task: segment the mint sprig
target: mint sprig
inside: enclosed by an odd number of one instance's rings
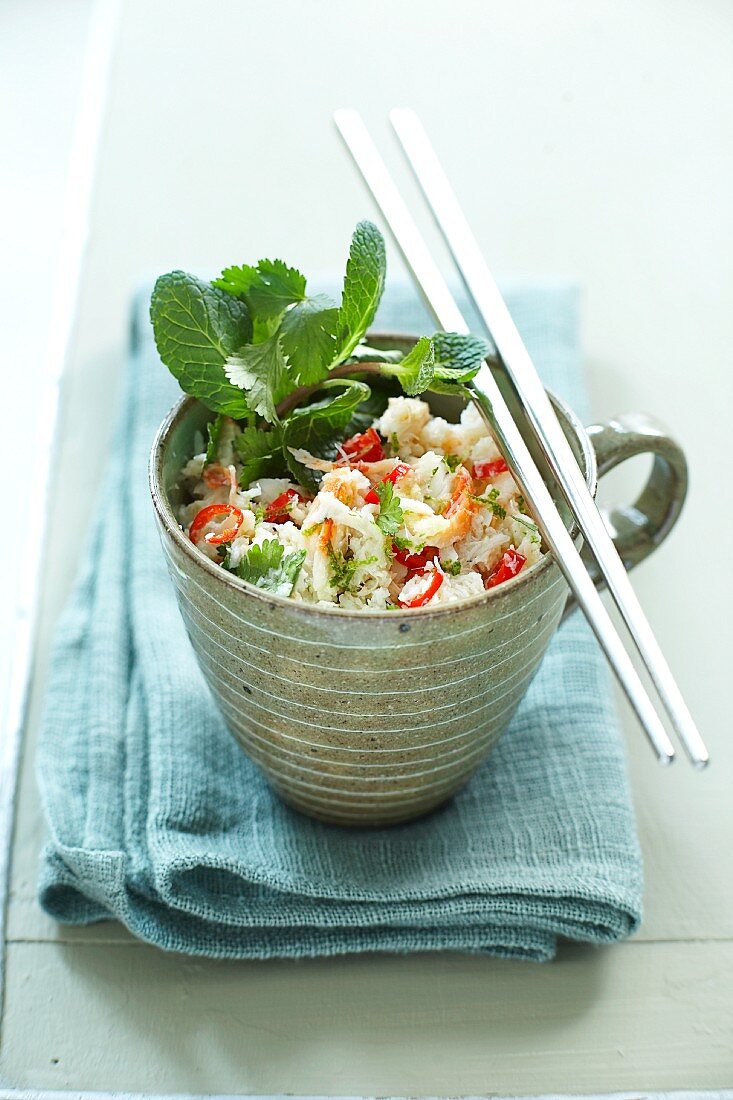
[[[435,350],[434,341],[426,337],[421,337],[408,354],[397,363],[386,363],[380,364],[379,373],[387,377],[393,377],[397,379],[405,393],[411,396],[415,396],[428,390],[435,374]]]
[[[158,352],[183,389],[220,417],[210,425],[206,460],[215,459],[224,414],[247,423],[237,445],[242,461],[242,482],[289,471],[299,482],[316,489],[319,476],[296,461],[291,451],[303,448],[320,457],[335,457],[340,440],[370,427],[383,411],[395,381],[411,397],[430,390],[468,396],[465,384],[473,378],[491,347],[478,337],[448,332],[420,338],[408,352],[371,349],[363,342],[384,290],[386,263],[384,240],[376,226],[367,221],[358,223],[351,242],[340,306],[323,295],[308,296],[304,274],[278,259],[229,267],[211,284],[178,270],[158,278],[151,301],[151,318]],[[361,378],[383,377],[387,385],[370,390]]]
[[[339,350],[335,362],[343,362],[360,343],[373,320],[384,289],[386,273],[386,253],[384,239],[375,225],[368,221],[362,221],[357,225],[352,239],[338,318],[339,330]]]
[[[238,418],[246,417],[250,410],[245,394],[228,380],[224,371],[224,365],[228,357],[252,338],[252,323],[246,304],[207,283],[181,271],[175,271],[159,277],[153,290],[150,313],[157,348],[161,358],[184,390],[196,397],[212,411]]]

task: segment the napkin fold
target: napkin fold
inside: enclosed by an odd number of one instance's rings
[[[196,663],[176,605],[156,533],[147,487],[146,462],[156,426],[177,395],[177,387],[157,358],[147,318],[148,292],[134,301],[125,402],[110,458],[98,521],[90,534],[81,575],[58,629],[36,766],[49,835],[40,871],[39,898],[45,910],[60,921],[82,924],[114,916],[137,936],[165,949],[215,957],[298,957],[369,951],[457,950],[542,960],[553,956],[559,935],[596,944],[618,940],[632,933],[640,921],[642,872],[624,760],[604,662],[584,621],[575,613],[559,630],[508,732],[469,784],[446,806],[424,820],[388,829],[348,830],[315,822],[283,806],[225,728]],[[583,414],[585,406],[577,338],[577,293],[571,285],[529,284],[507,289],[508,303],[545,380]],[[430,322],[409,287],[397,288],[388,295],[374,327],[429,333]]]

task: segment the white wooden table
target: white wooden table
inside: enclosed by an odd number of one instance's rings
[[[7,1092],[43,1090],[226,1094],[465,1095],[719,1089],[733,1085],[733,755],[729,704],[733,589],[725,552],[732,535],[729,473],[721,472],[730,440],[733,138],[733,10],[727,1],[533,0],[517,7],[494,0],[374,0],[358,7],[331,0],[256,5],[251,0],[123,0],[97,161],[91,224],[62,404],[61,443],[55,470],[35,669],[19,784],[7,922],[0,1078]],[[388,142],[384,110],[403,101],[421,109],[495,268],[509,275],[572,274],[584,285],[584,336],[595,415],[649,408],[675,428],[693,467],[690,503],[675,536],[637,576],[640,592],[712,750],[714,764],[704,775],[680,763],[670,772],[660,772],[624,710],[632,780],[646,862],[646,920],[634,940],[608,949],[564,946],[556,963],[541,966],[451,955],[228,964],[163,955],[111,923],[80,929],[59,928],[36,907],[35,876],[42,831],[33,773],[33,753],[53,626],[71,583],[103,463],[125,350],[128,298],[140,278],[177,265],[200,272],[274,252],[310,271],[340,269],[353,222],[372,211],[328,123],[334,105],[358,105]],[[16,102],[32,124],[38,102],[47,104],[32,132],[58,169],[75,108],[85,18],[94,0],[77,0],[56,29],[52,3],[36,5],[36,100]],[[17,398],[25,402],[43,362],[43,340],[15,306],[8,335],[26,373]],[[50,306],[43,270],[28,285],[43,310]],[[625,496],[638,480],[638,469],[615,477],[615,490]],[[47,66],[61,49],[70,64],[57,74]],[[5,507],[16,508],[12,480]]]

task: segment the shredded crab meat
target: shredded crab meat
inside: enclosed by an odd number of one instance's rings
[[[201,510],[215,503],[238,508],[243,517],[234,539],[224,547],[204,543],[202,553],[236,571],[252,547],[280,541],[284,554],[302,557],[290,598],[300,602],[353,609],[366,608],[381,610],[414,606],[433,607],[481,597],[509,549],[521,558],[520,573],[542,558],[541,538],[510,471],[489,478],[474,475],[475,464],[491,463],[501,455],[478,410],[469,404],[456,424],[432,415],[428,403],[418,398],[394,397],[374,425],[389,456],[370,463],[351,458],[340,445],[333,460],[321,458],[304,449],[292,449],[292,456],[303,469],[304,482],[318,481],[315,490],[286,477],[263,477],[241,486],[241,458],[237,449],[238,424],[226,418],[218,442],[217,465],[207,464],[205,454],[196,454],[181,470],[181,486],[187,501],[179,510],[180,523],[187,531]]]

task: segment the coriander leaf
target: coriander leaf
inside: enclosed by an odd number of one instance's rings
[[[207,432],[206,463],[209,464],[216,462],[218,455],[218,446],[224,419],[224,415],[220,414],[207,424]]]
[[[260,260],[257,266],[259,279],[253,283],[249,291],[248,299],[253,315],[267,319],[278,315],[291,304],[305,298],[306,279],[297,269],[289,267],[280,260]]]
[[[225,361],[239,347],[251,340],[252,326],[247,306],[221,290],[182,271],[174,271],[160,277],[156,282],[151,299],[150,313],[156,345],[161,358],[185,392],[199,399],[210,410],[237,418],[245,417],[250,410],[244,393],[229,382],[224,370]]]
[[[259,277],[256,267],[248,265],[231,266],[223,270],[220,277],[211,281],[214,286],[228,293],[245,301],[252,285]]]
[[[467,382],[476,375],[484,359],[492,353],[492,346],[486,341],[473,335],[448,332],[439,332],[432,337],[435,353],[435,378],[451,382]]]
[[[269,422],[274,423],[278,418],[274,407],[292,389],[292,381],[288,375],[286,362],[281,347],[279,335],[275,334],[261,343],[243,346],[226,360],[225,373],[231,384],[246,392],[249,407]]]
[[[235,445],[242,462],[239,478],[240,486],[247,488],[252,482],[264,477],[280,476],[287,472],[282,451],[282,429],[278,426],[273,426],[267,432],[253,426],[247,426],[235,440]]]
[[[323,391],[342,390],[336,397],[325,398],[308,406],[296,409],[283,424],[283,452],[290,471],[298,483],[317,490],[318,480],[314,471],[308,469],[297,460],[292,452],[302,448],[319,457],[333,458],[336,454],[336,444],[344,438],[344,429],[350,422],[360,404],[370,398],[370,388],[360,381],[341,379],[331,379],[323,383]]]
[[[433,343],[429,338],[422,336],[407,355],[398,363],[381,364],[380,373],[385,376],[394,377],[398,380],[404,392],[410,396],[415,396],[429,389],[434,376],[435,368],[435,359]]]
[[[288,306],[305,298],[306,279],[297,269],[291,268],[279,260],[272,261],[263,259],[254,267],[244,265],[226,268],[220,278],[214,281],[215,286],[244,300],[256,320],[268,321],[278,318]]]
[[[291,367],[298,385],[311,385],[324,378],[335,354],[339,310],[326,295],[317,295],[298,302],[285,312],[280,326],[282,347]]]
[[[306,556],[305,550],[285,554],[283,544],[273,539],[250,546],[234,570],[241,579],[266,591],[286,597],[291,595],[301,568]]]
[[[357,226],[353,234],[338,317],[338,333],[339,349],[333,363],[339,363],[349,357],[360,342],[373,319],[383,292],[386,273],[386,256],[384,240],[376,226],[368,221],[362,221]]]
[[[385,535],[392,536],[397,532],[404,522],[404,514],[399,502],[399,498],[395,495],[392,483],[388,481],[379,483],[374,487],[380,502],[380,509],[375,518],[376,523]]]

